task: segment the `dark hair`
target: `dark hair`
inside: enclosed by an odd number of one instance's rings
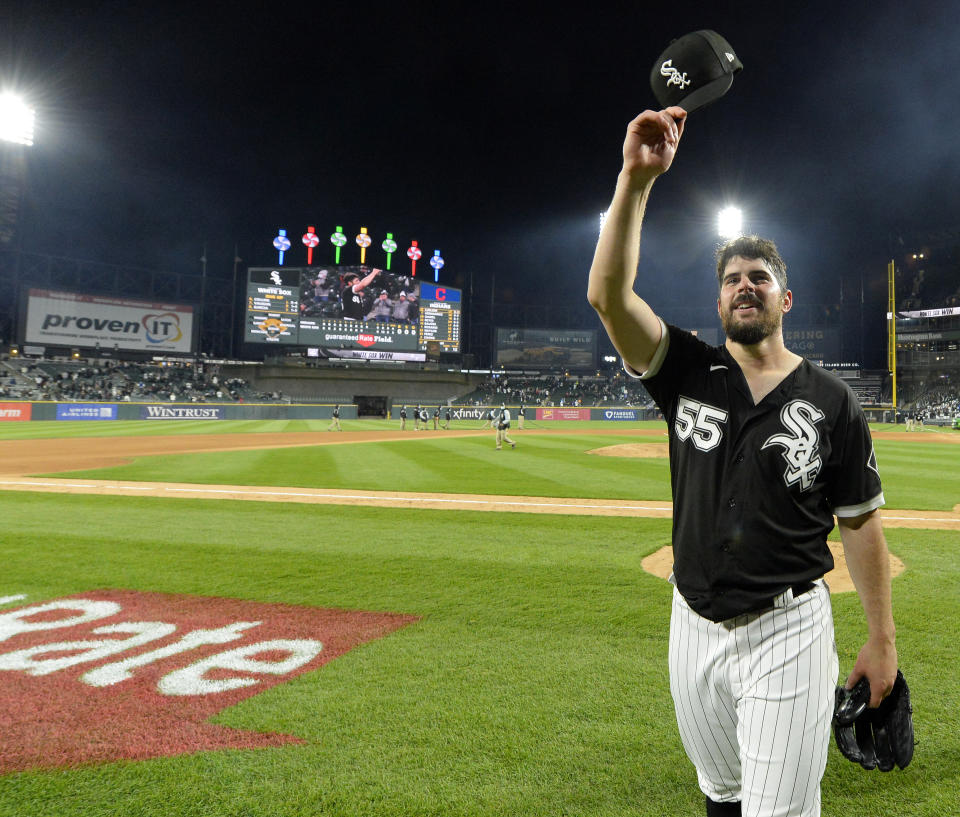
[[[787,292],[787,278],[786,265],[773,241],[754,235],[750,235],[731,239],[718,246],[715,253],[717,264],[717,273],[718,285],[722,285],[723,273],[730,260],[736,256],[754,260],[758,259],[763,260],[777,281],[782,292]]]

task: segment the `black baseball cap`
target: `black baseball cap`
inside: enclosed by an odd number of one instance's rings
[[[654,64],[650,76],[651,88],[661,107],[680,106],[689,113],[706,106],[726,94],[732,85],[734,75],[742,69],[742,64],[727,40],[713,30],[699,30],[687,34],[671,42]]]

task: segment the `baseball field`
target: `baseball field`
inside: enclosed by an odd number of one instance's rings
[[[493,433],[464,423],[449,431],[399,432],[395,423],[344,420],[342,433],[326,432],[327,421],[191,421],[0,423],[0,815],[271,817],[329,815],[700,815],[703,801],[678,736],[665,674],[671,586],[642,563],[670,543],[670,489],[663,423],[539,423],[512,433],[518,447],[495,451]],[[824,815],[956,815],[960,788],[960,693],[955,645],[960,641],[960,431],[927,429],[910,435],[878,425],[874,440],[887,502],[883,512],[890,550],[903,566],[892,585],[901,666],[912,690],[918,746],[907,770],[865,772],[832,750],[823,783]],[[848,672],[866,633],[856,593],[833,593],[841,674]]]

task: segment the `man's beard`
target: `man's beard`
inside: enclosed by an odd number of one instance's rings
[[[744,345],[753,345],[759,343],[779,330],[782,324],[782,314],[778,311],[770,312],[759,303],[754,303],[759,313],[757,319],[746,323],[734,321],[735,307],[721,314],[722,327],[728,339],[734,342]]]

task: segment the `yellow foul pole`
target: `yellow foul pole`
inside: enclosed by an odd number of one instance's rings
[[[888,281],[888,368],[892,376],[892,405],[895,410],[897,406],[896,358],[896,334],[895,285],[895,264],[892,259],[887,265]]]

